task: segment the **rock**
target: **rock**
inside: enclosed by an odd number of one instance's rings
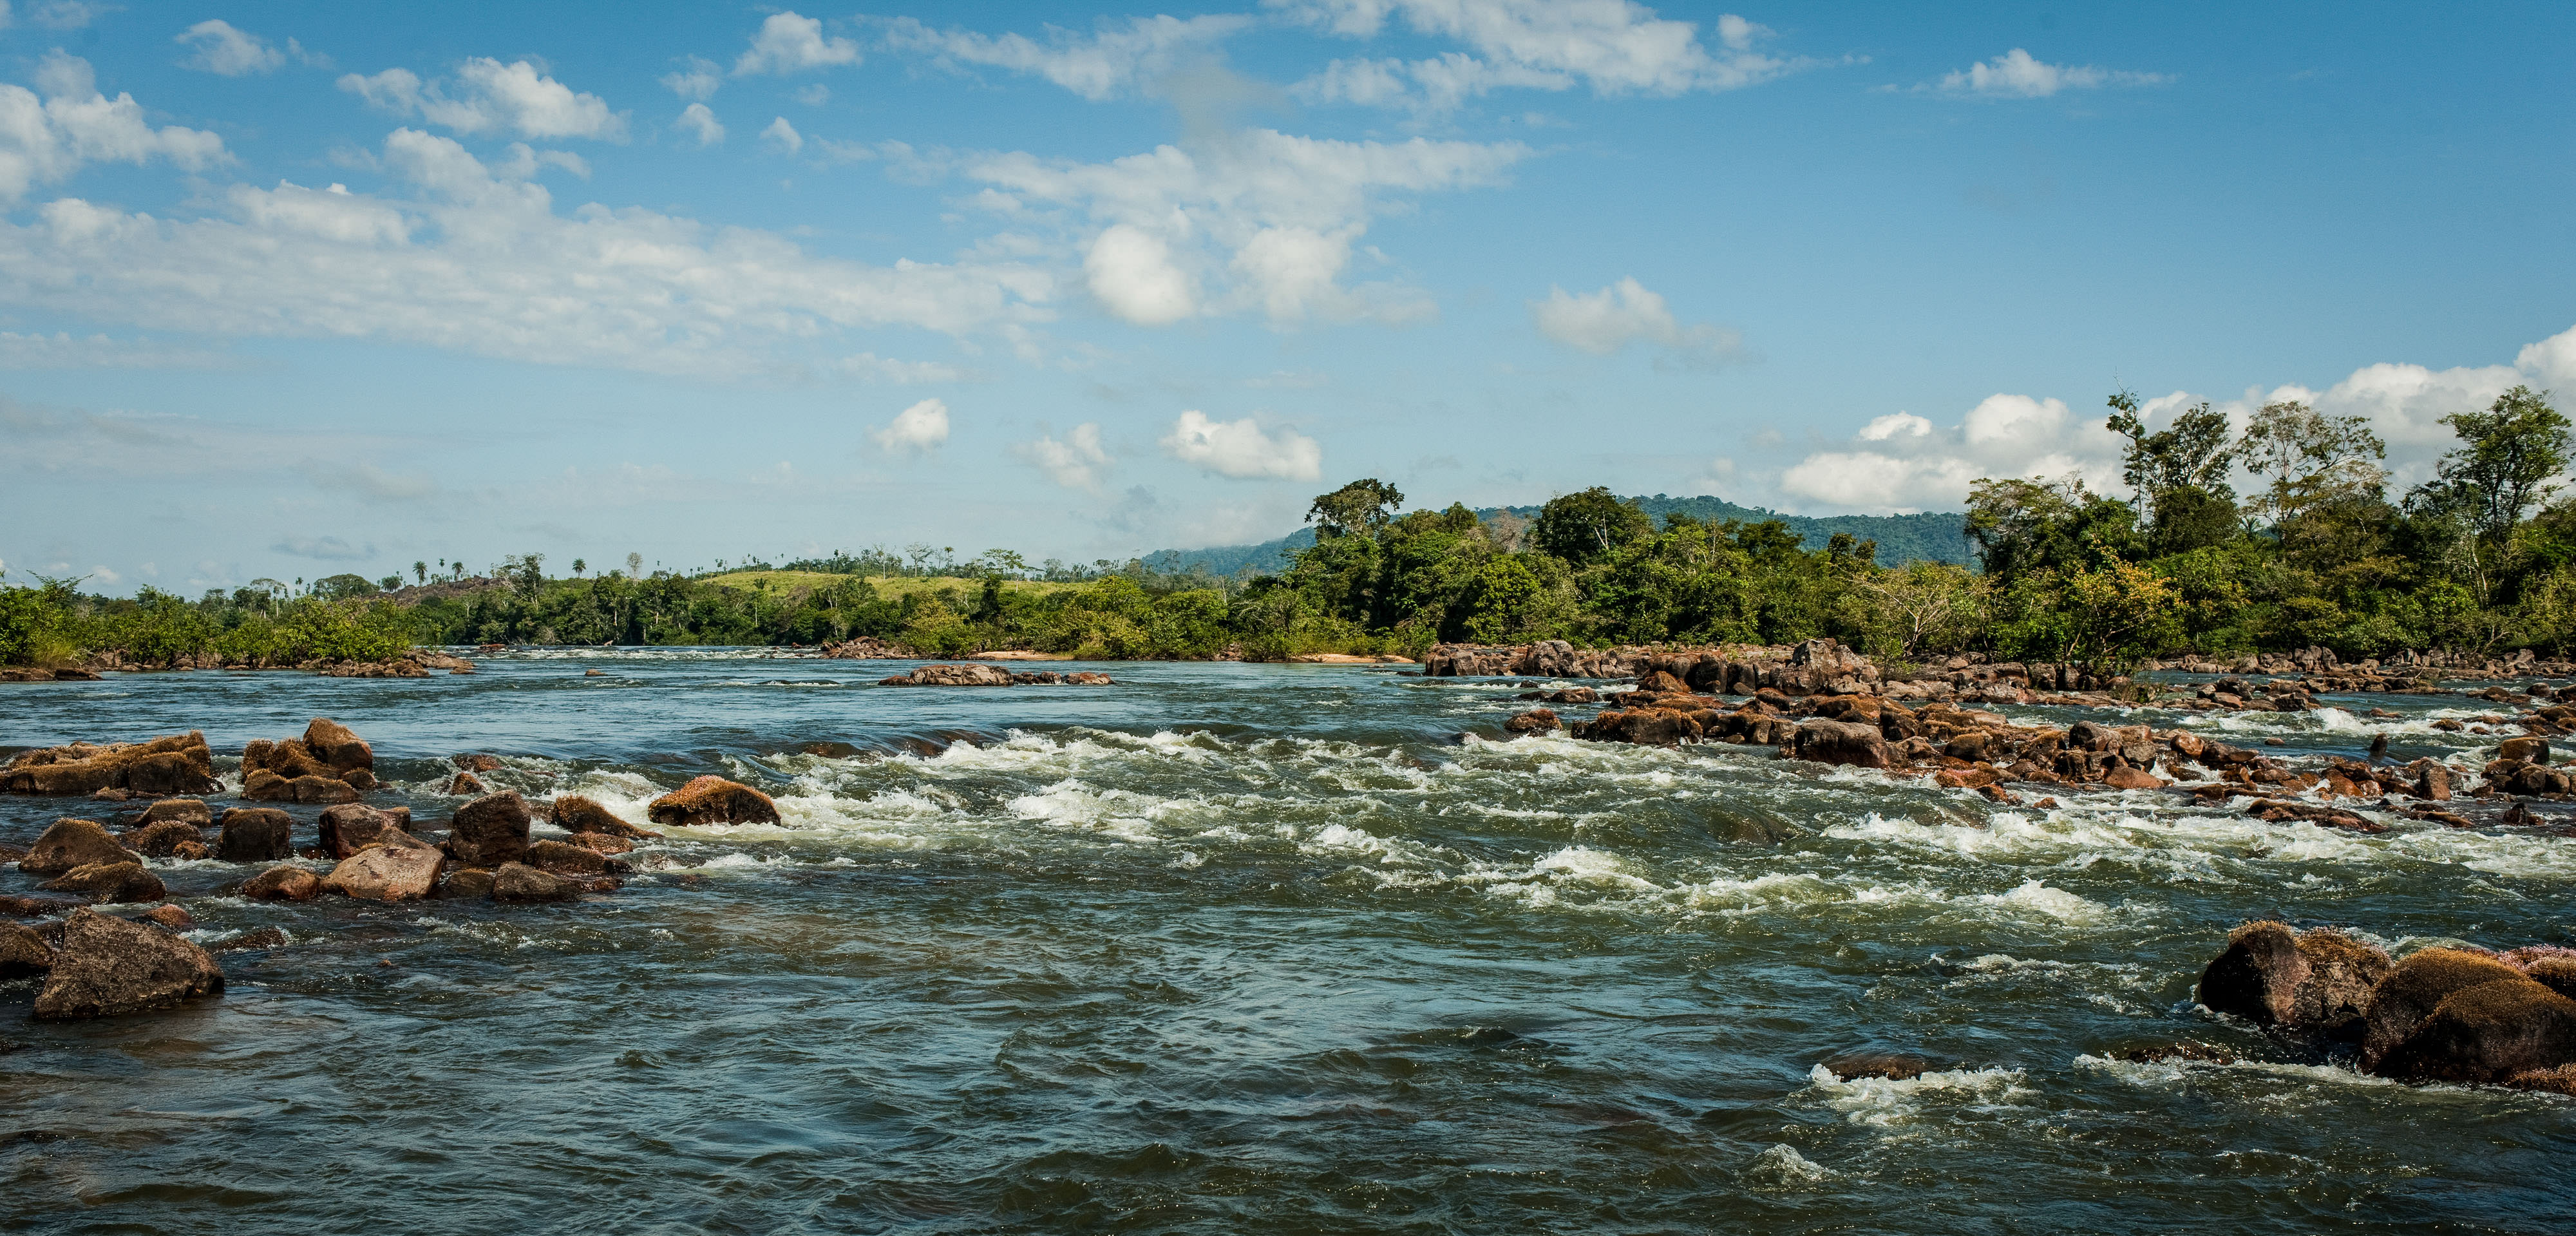
[[[2105,771],[2103,784],[2119,790],[2151,790],[2164,786],[2165,782],[2151,773],[2139,768],[2132,767],[2124,762]]]
[[[494,867],[519,859],[527,849],[531,819],[525,802],[515,791],[505,791],[478,799],[457,809],[451,821],[446,850],[459,864],[470,867]]]
[[[313,899],[321,890],[321,881],[312,871],[290,865],[279,865],[243,883],[239,891],[242,896],[258,900],[280,900],[305,901]]]
[[[416,848],[426,848],[426,844],[411,836],[402,826],[407,821],[399,820],[390,813],[362,804],[335,805],[323,811],[318,822],[320,848],[332,859],[347,859],[372,844],[394,844]]]
[[[47,972],[53,964],[53,951],[37,931],[19,924],[0,924],[0,979],[14,979]]]
[[[2357,1035],[2375,985],[2391,970],[2385,952],[2327,927],[2295,933],[2283,923],[2267,921],[2244,924],[2230,934],[2228,947],[2203,971],[2197,999],[2214,1011],[2243,1017],[2259,1024],[2314,1030],[2336,1038]]]
[[[1065,675],[1064,682],[1069,685],[1115,685],[1115,679],[1107,673],[1096,671],[1077,671]]]
[[[356,898],[391,902],[426,899],[437,885],[437,876],[447,857],[439,850],[415,843],[411,846],[392,844],[373,844],[342,861],[319,883],[323,889]]]
[[[2542,957],[2519,963],[2525,976],[2544,984],[2560,994],[2576,998],[2576,957],[2555,955]]]
[[[212,771],[211,754],[200,731],[186,734],[167,736],[136,744],[76,744],[22,752],[0,771],[0,792],[42,795],[89,795],[108,788],[155,796],[211,793],[221,788]]]
[[[1608,710],[1580,728],[1579,736],[1598,741],[1625,742],[1640,745],[1673,746],[1700,737],[1700,729],[1688,714],[1676,710],[1648,707]]]
[[[462,772],[475,773],[497,771],[503,767],[503,763],[497,756],[481,753],[471,753],[452,756],[452,764]]]
[[[1509,733],[1519,734],[1551,732],[1563,727],[1554,711],[1544,708],[1537,708],[1513,716],[1505,721],[1504,728]]]
[[[1935,1069],[1933,1063],[1921,1057],[1894,1053],[1853,1053],[1826,1060],[1821,1064],[1830,1072],[1845,1082],[1865,1078],[1879,1078],[1895,1080],[1910,1080]]]
[[[2427,947],[2399,962],[2375,987],[2366,1008],[2361,1060],[2365,1069],[2376,1073],[2385,1057],[2406,1040],[2448,995],[2469,987],[2507,980],[2530,981],[2518,971],[2491,956],[2459,949]]]
[[[1877,728],[1862,723],[1809,720],[1800,723],[1793,733],[1792,752],[1796,758],[1835,764],[1872,768],[1886,768],[1889,764],[1885,741]]]
[[[167,890],[160,879],[129,858],[121,862],[91,864],[75,868],[40,886],[43,891],[83,893],[107,902],[119,903],[158,900],[166,896]]]
[[[567,843],[605,855],[629,853],[634,849],[633,842],[622,837],[590,832],[575,832],[567,838]]]
[[[65,817],[48,827],[18,864],[22,871],[38,875],[60,875],[82,866],[127,862],[134,859],[99,822]]]
[[[224,813],[216,849],[216,856],[227,862],[267,862],[288,858],[291,853],[291,819],[284,811],[273,808],[233,808]]]
[[[495,902],[514,903],[540,903],[572,900],[579,896],[580,890],[578,886],[555,875],[521,863],[512,862],[503,864],[494,871],[490,896]]]
[[[1656,694],[1688,694],[1691,690],[1684,681],[1667,671],[1657,670],[1637,676],[1637,689],[1641,692]]]
[[[484,782],[471,771],[461,771],[454,776],[445,791],[447,795],[457,797],[480,796],[489,792]]]
[[[494,883],[494,871],[488,868],[454,868],[449,871],[437,890],[437,896],[443,899],[487,898],[492,895]]]
[[[66,924],[63,946],[33,1007],[38,1020],[65,1020],[124,1015],[174,1006],[184,1000],[220,991],[225,981],[211,954],[197,945],[153,927],[127,922],[85,908],[74,911]]]
[[[695,827],[715,824],[776,823],[781,818],[772,799],[756,789],[714,776],[700,776],[670,794],[657,799],[648,805],[648,819],[658,824]]]
[[[0,914],[23,918],[48,917],[66,913],[83,903],[61,899],[41,898],[12,895],[0,895]]]
[[[2119,744],[2118,730],[2093,721],[2077,721],[2068,731],[2067,744],[2070,749],[2105,752],[2114,750]]]
[[[184,908],[175,904],[165,903],[144,912],[140,918],[171,930],[181,930],[194,926],[195,921]]]
[[[302,740],[312,755],[333,769],[344,773],[356,770],[373,770],[374,762],[371,747],[345,726],[328,718],[314,718],[310,722]]]
[[[909,673],[882,679],[879,686],[1007,686],[1016,685],[1012,672],[997,666],[977,664],[935,664],[921,667]]]
[[[357,788],[340,779],[316,775],[309,775],[293,779],[288,784],[292,792],[292,801],[307,804],[325,804],[354,803],[360,798]]]
[[[2110,1053],[2112,1058],[2135,1063],[2150,1063],[2180,1061],[2205,1062],[2224,1065],[2233,1063],[2235,1058],[2231,1053],[2198,1042],[2178,1042],[2117,1050]]]
[[[269,926],[238,934],[208,946],[210,952],[225,952],[281,948],[290,943],[286,935],[279,927]]]
[[[618,837],[641,838],[658,837],[662,834],[635,826],[614,815],[603,805],[590,798],[578,795],[562,795],[554,799],[550,811],[549,822],[571,833],[594,833]]]
[[[2547,739],[2542,737],[2517,737],[2505,739],[2498,746],[2498,758],[2515,760],[2544,765],[2549,762],[2550,747]]]
[[[168,819],[145,825],[125,835],[121,840],[125,847],[134,853],[151,857],[172,857],[183,842],[202,845],[204,838],[194,823],[179,819]]]
[[[2443,997],[2416,1027],[2380,1060],[2375,1070],[2382,1075],[2407,1079],[2461,1082],[2501,1082],[2522,1073],[2554,1069],[2576,1061],[2576,1003],[2533,980],[2518,976],[2458,988]]]
[[[189,798],[170,798],[151,803],[140,818],[139,823],[146,825],[167,820],[179,820],[202,826],[212,825],[213,819],[211,808],[202,800]]]
[[[597,851],[560,841],[545,839],[530,842],[523,861],[528,865],[559,874],[582,875],[599,875],[625,872],[632,869],[625,862],[611,859]]]

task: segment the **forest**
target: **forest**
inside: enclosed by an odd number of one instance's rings
[[[2384,444],[2363,418],[2328,416],[2298,401],[2263,406],[2240,427],[2204,403],[2150,433],[2131,392],[2111,395],[2107,425],[2125,440],[2121,491],[2097,493],[2076,477],[1978,480],[1961,521],[1975,566],[1921,560],[1882,566],[1877,544],[1842,533],[1811,549],[1781,520],[1700,519],[1678,504],[1657,518],[1603,486],[1555,497],[1525,519],[1508,510],[1406,508],[1403,493],[1371,478],[1316,496],[1306,518],[1316,536],[1277,573],[1154,570],[1143,561],[1035,565],[998,548],[967,560],[925,546],[693,574],[625,568],[550,577],[533,553],[468,578],[461,566],[414,564],[412,577],[263,581],[191,600],[146,588],[130,599],[85,595],[73,579],[0,586],[0,663],[69,665],[110,653],[126,664],[279,664],[380,658],[415,644],[814,645],[867,637],[937,657],[1016,648],[1098,659],[1280,659],[1313,652],[1419,653],[1438,642],[1781,643],[1828,635],[1898,664],[1958,653],[2118,666],[2186,651],[2225,655],[2324,646],[2349,659],[2416,650],[2566,652],[2576,641],[2576,502],[2557,491],[2570,462],[2569,423],[2543,393],[2517,386],[2485,408],[2444,418],[2457,441],[2425,483],[2393,493]]]

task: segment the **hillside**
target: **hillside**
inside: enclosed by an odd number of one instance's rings
[[[1892,567],[1920,559],[1968,565],[1973,561],[1960,513],[1936,512],[1897,516],[1799,516],[1742,506],[1711,496],[1675,497],[1661,494],[1624,499],[1658,520],[1675,511],[1703,520],[1781,521],[1811,549],[1822,548],[1833,534],[1844,533],[1879,544],[1878,563]],[[1314,544],[1314,530],[1309,526],[1260,544],[1158,551],[1143,558],[1149,568],[1180,573],[1201,567],[1213,575],[1230,576],[1247,567],[1263,574],[1286,570],[1289,552]],[[1478,517],[1486,520],[1506,511],[1524,520],[1537,518],[1539,505],[1478,509]]]

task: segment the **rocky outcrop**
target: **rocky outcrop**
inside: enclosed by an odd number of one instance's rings
[[[220,991],[225,981],[213,957],[201,947],[157,928],[124,921],[85,908],[74,911],[66,921],[63,942],[33,1007],[38,1020],[66,1020],[126,1015],[175,1006],[185,1000]]]
[[[1108,674],[1091,671],[1064,673],[1053,671],[1011,671],[992,664],[934,664],[880,680],[879,685],[903,687],[959,686],[1072,685],[1114,685],[1114,679]]]
[[[159,900],[168,894],[163,882],[139,863],[129,859],[125,861],[95,863],[77,867],[39,886],[44,891],[79,893],[91,896],[103,902],[128,903]]]
[[[594,876],[624,873],[630,869],[628,863],[610,858],[600,852],[565,842],[548,839],[531,841],[524,858],[525,864],[556,874],[583,876]]]
[[[321,879],[309,870],[291,865],[281,865],[270,869],[243,883],[239,890],[242,896],[257,900],[308,901],[321,893]]]
[[[333,806],[322,812],[318,820],[319,848],[331,859],[346,859],[374,844],[400,844],[423,848],[427,845],[408,834],[409,808],[382,810],[362,804],[351,803]]]
[[[548,820],[551,824],[573,834],[602,834],[613,837],[638,838],[658,837],[662,835],[627,823],[595,800],[581,795],[560,795],[552,801]]]
[[[276,801],[321,804],[349,803],[376,786],[372,748],[344,726],[327,718],[314,718],[302,737],[276,741],[254,740],[246,746],[243,757],[243,799],[250,801]]]
[[[580,895],[581,887],[572,881],[528,865],[514,862],[501,865],[493,872],[490,898],[496,902],[528,904],[575,900]]]
[[[1808,720],[1799,724],[1792,734],[1791,752],[1797,758],[1832,764],[1871,768],[1889,767],[1887,747],[1878,727],[1864,722],[1841,722],[1826,720]]]
[[[223,813],[215,856],[227,862],[263,862],[288,858],[291,853],[291,819],[284,811],[273,808],[233,808]]]
[[[195,823],[179,819],[168,819],[145,824],[123,835],[119,842],[131,852],[148,857],[202,857],[209,854],[203,834]]]
[[[1541,733],[1554,732],[1564,727],[1552,709],[1536,708],[1513,716],[1504,723],[1505,731],[1516,734]]]
[[[2359,1037],[2366,1006],[2376,985],[2389,973],[2392,964],[2384,951],[2326,927],[2297,932],[2276,921],[2246,923],[2231,934],[2227,948],[2205,970],[2198,987],[2198,1000],[2213,1011],[2244,1017],[2257,1023],[2313,1031],[2337,1038]]]
[[[819,657],[832,659],[908,660],[917,658],[921,655],[918,651],[899,644],[895,644],[868,637],[859,637],[841,643],[824,645],[819,651]]]
[[[446,849],[459,865],[469,867],[494,867],[520,859],[527,850],[530,833],[530,814],[524,800],[514,791],[505,791],[475,800],[457,809],[451,820]]]
[[[445,792],[450,797],[476,797],[489,793],[487,785],[474,772],[460,771],[453,776]]]
[[[213,774],[212,758],[201,731],[129,744],[76,744],[21,752],[0,770],[0,792],[35,795],[90,795],[107,789],[148,796],[196,795],[214,792],[221,788]]]
[[[2265,1026],[2360,1042],[2360,1066],[2367,1072],[2405,1081],[2501,1084],[2565,1092],[2576,1091],[2576,1003],[2559,986],[2576,979],[2576,953],[2550,945],[2496,954],[2473,948],[2437,947],[2419,951],[2392,965],[2379,949],[2328,928],[2297,932],[2278,922],[2254,922],[2238,928],[2202,976],[2198,998],[2213,1011],[2241,1016]]]
[[[781,819],[773,799],[754,788],[714,776],[701,776],[686,783],[683,787],[648,804],[648,819],[657,824],[692,827],[722,824],[775,823]]]
[[[101,823],[85,819],[65,818],[48,827],[18,864],[22,871],[36,875],[59,876],[81,866],[132,861],[135,856],[123,848]]]
[[[405,837],[410,844],[383,842],[372,844],[342,861],[319,882],[322,889],[359,899],[391,902],[426,899],[435,888],[446,856],[439,850]]]

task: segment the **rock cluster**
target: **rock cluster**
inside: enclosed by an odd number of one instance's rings
[[[658,824],[691,827],[722,824],[775,823],[781,819],[773,799],[753,788],[714,776],[701,776],[647,805],[648,818]]]
[[[78,743],[22,752],[0,771],[0,793],[63,796],[108,793],[110,797],[208,794],[220,788],[213,774],[212,758],[202,732],[195,731],[127,744]]]
[[[2297,932],[2280,922],[2251,922],[2238,928],[2201,977],[2197,998],[2208,1008],[2262,1025],[2359,1045],[2359,1065],[2368,1072],[2401,1080],[2496,1084],[2576,1094],[2576,962],[2576,951],[2545,946],[2495,953],[2465,948],[2428,947],[2393,963],[2384,951],[2327,927]]]
[[[902,660],[916,659],[922,654],[904,645],[890,643],[870,637],[858,637],[841,643],[823,645],[819,651],[821,658],[832,659]]]
[[[243,751],[243,798],[247,801],[273,801],[315,804],[351,803],[376,786],[372,748],[345,726],[326,718],[312,718],[303,737],[276,741],[254,740]]]
[[[970,663],[966,664],[936,664],[920,667],[908,673],[882,679],[879,685],[905,687],[930,686],[995,686],[1067,684],[1076,685],[1113,685],[1114,679],[1108,674],[1090,671],[1063,673],[1052,671],[1012,671],[992,664]]]

